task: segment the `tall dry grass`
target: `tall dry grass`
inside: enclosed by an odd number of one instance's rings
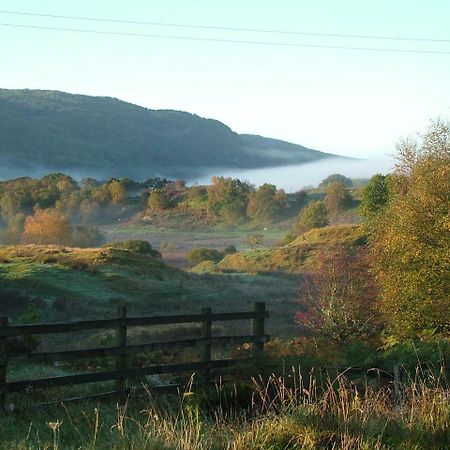
[[[220,450],[347,449],[442,449],[450,447],[450,391],[443,373],[437,374],[418,372],[412,375],[400,386],[388,383],[381,387],[349,380],[345,373],[321,383],[313,373],[305,379],[298,371],[293,370],[281,377],[273,375],[268,379],[254,378],[250,399],[246,407],[237,406],[241,394],[239,385],[233,391],[218,384],[214,390],[208,393],[194,392],[189,388],[177,398],[164,403],[149,392],[139,399],[143,406],[138,412],[133,406],[138,399],[131,399],[116,407],[113,416],[106,405],[89,412],[70,407],[60,411],[60,417],[47,423],[47,436],[39,424],[39,418],[30,426],[27,439],[21,436],[4,444],[9,449],[85,449]]]

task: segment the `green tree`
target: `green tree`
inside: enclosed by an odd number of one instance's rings
[[[398,161],[393,179],[395,183],[392,200],[379,213],[373,220],[370,241],[375,273],[381,288],[381,308],[393,332],[398,335],[415,334],[431,328],[448,334],[450,330],[450,209],[450,125],[442,122],[434,122],[420,142],[408,140],[400,143]]]
[[[351,179],[348,178],[343,175],[339,174],[332,174],[327,177],[320,182],[319,187],[320,188],[325,188],[332,184],[337,182],[342,184],[346,187],[351,187],[352,183]]]
[[[190,251],[187,255],[187,259],[193,264],[198,264],[203,261],[209,261],[218,262],[222,260],[224,256],[224,253],[220,251],[215,249],[205,248],[195,248]]]
[[[381,174],[377,174],[372,176],[363,191],[361,198],[360,211],[362,215],[368,217],[379,212],[381,208],[386,206],[390,198],[389,177]]]
[[[303,208],[300,213],[296,225],[296,233],[302,233],[311,229],[316,228],[320,228],[325,226],[329,224],[328,218],[328,214],[326,206],[323,201],[312,201]]]
[[[250,191],[247,209],[247,214],[251,219],[265,223],[269,223],[281,217],[283,212],[285,211],[288,205],[287,200],[287,196],[283,190],[277,190],[275,185],[265,183],[255,191],[251,192]]]

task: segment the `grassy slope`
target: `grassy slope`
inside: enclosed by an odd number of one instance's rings
[[[0,249],[0,274],[4,287],[40,298],[50,304],[52,300],[61,298],[83,302],[78,309],[84,313],[93,308],[103,310],[106,305],[111,309],[111,304],[123,300],[128,301],[133,298],[135,307],[157,295],[175,295],[182,291],[182,283],[186,276],[181,272],[168,266],[158,259],[124,250],[111,248],[81,249],[64,247],[31,245],[27,246],[5,247]]]
[[[364,239],[360,226],[356,225],[336,225],[318,229],[313,229],[303,234],[286,246],[266,249],[244,251],[228,256],[217,265],[220,270],[234,270],[240,272],[276,272],[280,270],[293,273],[297,273],[307,271],[313,269],[316,262],[316,258],[320,251],[324,251],[337,245],[359,245]]]
[[[202,275],[187,273],[169,266],[159,259],[123,250],[111,248],[81,249],[51,246],[33,246],[0,247],[0,311],[9,315],[15,320],[23,312],[28,300],[21,304],[8,304],[9,293],[19,294],[32,300],[43,313],[45,321],[66,320],[93,317],[110,317],[114,315],[117,304],[121,301],[127,301],[131,315],[152,314],[173,314],[200,311],[202,307],[209,306],[216,311],[244,310],[250,308],[255,300],[266,300],[269,309],[275,312],[269,326],[269,331],[275,335],[294,335],[297,329],[293,319],[296,308],[294,292],[299,281],[294,277],[283,278],[283,286],[280,290],[280,278],[271,276],[210,274]],[[235,323],[239,331],[248,331],[248,324]],[[55,308],[55,302],[63,303],[63,307]]]

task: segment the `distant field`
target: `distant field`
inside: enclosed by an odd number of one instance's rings
[[[203,247],[222,249],[229,245],[235,245],[238,250],[245,250],[250,247],[245,241],[250,235],[259,234],[264,235],[262,247],[272,247],[282,240],[292,227],[291,222],[254,228],[237,228],[229,229],[222,227],[213,227],[202,230],[190,230],[163,228],[150,225],[131,225],[108,227],[101,228],[108,241],[131,239],[142,239],[150,242],[154,248],[161,252],[165,261],[171,265],[184,268],[188,265],[186,255],[192,248]]]

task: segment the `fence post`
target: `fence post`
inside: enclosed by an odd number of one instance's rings
[[[209,364],[211,357],[211,347],[212,325],[212,321],[209,319],[207,319],[202,322],[202,336],[205,340],[205,345],[204,343],[202,354],[202,361],[206,363],[207,366],[204,372],[204,378],[206,383],[209,382],[210,377]],[[212,314],[212,310],[209,306],[205,308],[202,308],[202,314],[209,316]]]
[[[262,318],[256,318],[252,319],[252,324],[251,328],[252,328],[251,332],[253,336],[262,338],[265,334],[265,313],[266,311],[265,306],[265,302],[254,302],[254,312],[261,313]],[[253,343],[253,353],[255,357],[261,357],[263,353],[264,343],[261,338],[261,342]]]
[[[119,326],[116,330],[116,346],[122,349],[125,349],[127,342],[127,328],[126,321],[123,325]],[[125,370],[127,367],[127,357],[125,353],[117,354],[116,361],[116,370]],[[127,315],[127,309],[125,304],[122,303],[118,305],[117,312],[117,319],[126,319]],[[116,380],[116,391],[122,392],[125,387],[125,383],[126,379],[120,378]]]
[[[6,405],[6,396],[5,387],[7,372],[7,337],[0,333],[0,411],[5,409]],[[0,330],[8,326],[8,316],[0,316]]]

